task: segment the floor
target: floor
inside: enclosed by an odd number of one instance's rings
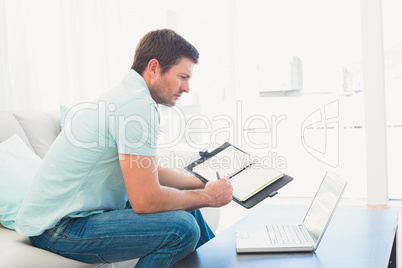
[[[220,219],[218,227],[215,233],[218,234],[237,222],[238,221],[249,214],[253,209],[246,209],[234,202],[231,202],[230,204],[220,209]],[[261,204],[274,205],[304,205],[308,206],[312,200],[308,198],[300,198],[278,197],[278,196],[271,199],[264,200]],[[366,200],[362,199],[343,199],[339,205],[340,206],[363,207],[367,207]],[[369,207],[375,209],[393,209],[398,210],[400,216],[402,213],[402,200],[390,200],[387,206]],[[397,248],[397,263],[402,263],[402,247]],[[398,232],[397,237],[397,244],[402,238],[402,232]],[[402,215],[398,219],[398,226],[402,226]]]

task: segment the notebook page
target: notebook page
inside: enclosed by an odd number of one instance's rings
[[[283,173],[273,169],[251,168],[241,172],[231,179],[233,187],[233,196],[237,198],[238,200],[243,201],[247,200],[249,198],[263,189],[267,186],[283,176]]]
[[[198,165],[193,168],[193,172],[197,173],[209,181],[217,180],[216,172],[219,172],[221,178],[225,178],[239,170],[248,165],[250,161],[250,156],[238,149],[232,146],[230,146],[225,149],[202,163]]]

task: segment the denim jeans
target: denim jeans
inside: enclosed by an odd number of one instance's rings
[[[30,237],[33,246],[44,249],[68,258],[88,263],[109,263],[140,258],[136,267],[167,267],[173,264],[195,249],[214,237],[214,235],[198,210],[190,212],[182,211],[173,211],[150,214],[137,214],[129,207],[128,209],[110,211],[81,218],[65,218],[58,225],[38,236]]]

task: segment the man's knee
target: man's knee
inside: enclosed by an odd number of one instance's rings
[[[193,248],[192,250],[194,250],[199,240],[200,236],[200,229],[194,217],[189,213],[185,211],[175,211],[171,216],[172,221],[170,223],[174,225],[174,229],[178,230],[178,234],[181,238],[181,239],[184,243]]]

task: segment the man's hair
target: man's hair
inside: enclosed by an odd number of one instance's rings
[[[157,59],[160,65],[162,72],[162,74],[170,70],[170,68],[179,62],[182,57],[185,57],[191,60],[196,64],[198,63],[199,54],[196,48],[174,31],[169,29],[162,29],[149,32],[144,36],[141,39],[136,48],[133,64],[131,68],[141,75],[142,75],[151,59]]]

